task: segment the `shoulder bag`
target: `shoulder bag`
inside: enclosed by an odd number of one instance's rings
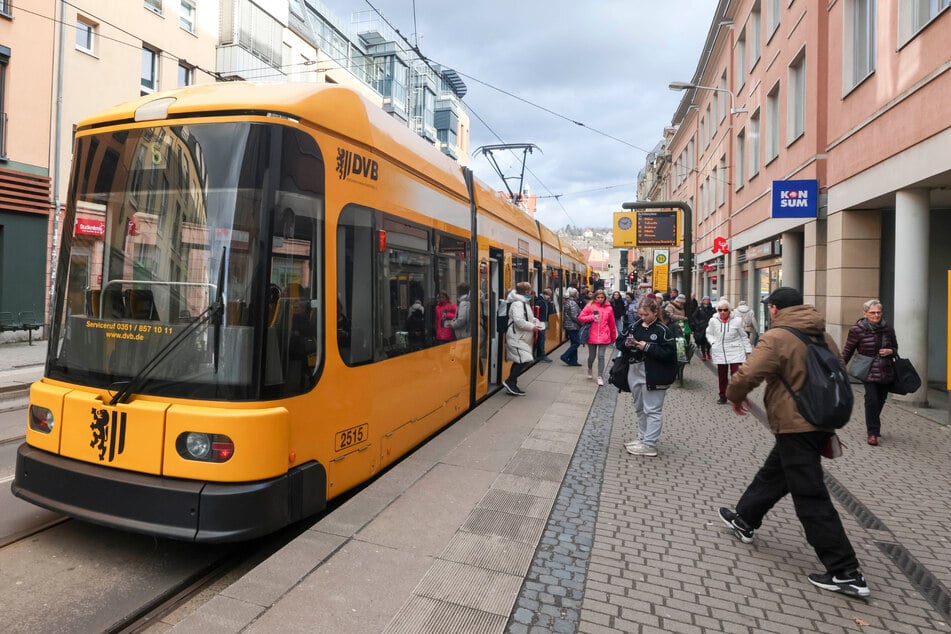
[[[848,374],[852,377],[863,382],[867,379],[870,369],[875,357],[859,354],[854,354],[848,368]]]

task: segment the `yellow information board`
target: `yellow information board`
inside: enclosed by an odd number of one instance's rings
[[[680,213],[674,209],[657,210],[632,212],[615,212],[613,227],[613,247],[618,248],[647,247],[677,247],[681,245],[681,226]]]

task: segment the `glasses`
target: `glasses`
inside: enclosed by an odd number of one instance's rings
[[[869,310],[871,311],[867,311],[867,314],[873,315],[877,315],[882,314],[882,311],[873,311]]]
[[[718,312],[730,312],[730,309],[726,309],[720,308],[722,309],[717,309]]]

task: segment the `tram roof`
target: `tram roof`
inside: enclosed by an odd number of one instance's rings
[[[459,164],[444,154],[352,89],[339,85],[293,82],[260,83],[256,82],[220,82],[190,86],[154,93],[107,108],[77,123],[78,130],[118,124],[130,124],[136,120],[136,115],[160,104],[168,105],[156,109],[160,115],[144,120],[169,121],[180,117],[211,115],[261,115],[286,116],[346,137],[396,161],[420,169],[460,195],[465,196],[465,184]],[[494,190],[477,180],[475,186],[481,209],[538,238],[534,220],[525,212],[504,199]]]

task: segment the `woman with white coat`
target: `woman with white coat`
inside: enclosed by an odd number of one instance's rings
[[[746,355],[752,351],[752,345],[744,329],[741,317],[733,314],[729,301],[721,298],[716,305],[716,315],[709,320],[706,331],[706,338],[711,348],[712,361],[717,365],[719,394],[718,403],[723,404],[727,403],[726,390],[729,380],[732,376],[746,360]]]
[[[541,321],[535,318],[532,310],[529,306],[532,294],[532,288],[530,282],[519,282],[509,294],[506,300],[509,304],[508,313],[509,321],[505,336],[506,357],[512,364],[508,378],[502,383],[505,390],[512,395],[526,395],[518,386],[518,378],[533,362],[533,346],[535,332],[545,328]]]

